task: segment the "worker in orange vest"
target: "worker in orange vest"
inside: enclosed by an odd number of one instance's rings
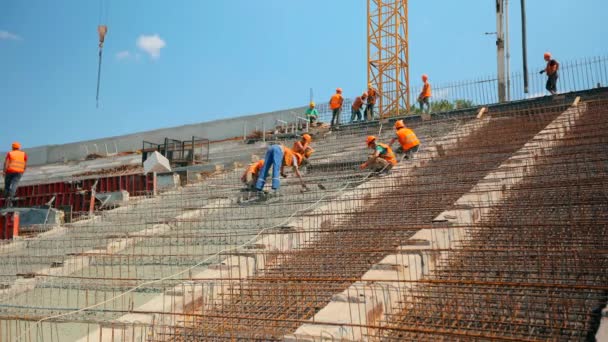
[[[544,55],[544,59],[547,63],[546,68],[540,71],[540,74],[546,73],[547,75],[546,89],[553,95],[557,94],[557,81],[558,77],[559,63],[554,59],[552,59],[551,53],[547,52]]]
[[[302,139],[298,141],[295,142],[292,148],[293,151],[300,154],[306,159],[310,158],[310,157],[314,152],[314,150],[310,145],[312,138],[310,135],[306,133],[302,135]]]
[[[256,188],[261,196],[271,167],[273,172],[272,179],[272,189],[276,192],[280,187],[280,176],[287,177],[284,171],[285,166],[292,167],[296,175],[299,179],[303,188],[307,189],[299,170],[299,166],[306,164],[306,158],[302,155],[293,151],[292,149],[281,145],[270,145],[267,150],[263,167],[256,183]]]
[[[391,170],[393,166],[397,164],[397,160],[390,146],[383,143],[376,142],[376,136],[368,136],[366,140],[368,148],[374,150],[374,152],[367,161],[360,166],[361,170],[369,168],[374,172],[380,174],[387,174]]]
[[[406,159],[412,159],[414,154],[414,153],[418,152],[420,146],[420,142],[413,130],[406,127],[403,120],[399,120],[395,122],[394,128],[396,129],[396,137],[390,141],[389,146],[393,145],[395,141],[398,141],[400,145],[395,152],[404,154]]]
[[[330,109],[332,110],[332,118],[330,127],[333,129],[338,127],[340,122],[340,116],[344,99],[342,95],[342,88],[337,88],[335,94],[331,98],[329,102]]]
[[[5,206],[10,207],[12,206],[18,186],[18,184],[22,176],[26,169],[27,163],[27,154],[20,150],[22,145],[18,142],[12,142],[12,151],[8,152],[5,159],[4,167],[5,187],[4,191],[5,201]]]
[[[308,147],[312,140],[312,137],[308,134],[306,133],[302,135],[302,139],[298,141],[295,142],[292,149],[293,151],[302,154],[304,154],[307,147]]]
[[[365,106],[365,110],[363,113],[363,121],[369,121],[374,119],[374,105],[375,107],[377,100],[378,102],[378,91],[373,87],[371,83],[367,83],[367,105]]]
[[[367,103],[367,94],[365,91],[362,95],[356,98],[351,107],[351,117],[350,121],[351,123],[355,122],[355,117],[357,121],[362,121],[362,115],[361,110],[363,106]]]
[[[429,84],[428,80],[428,76],[426,74],[422,75],[422,80],[424,84],[421,92],[418,97],[419,107],[420,105],[420,110],[424,112],[429,113],[431,112],[430,99],[432,95],[430,82]],[[427,108],[426,111],[423,110],[425,104]]]
[[[364,114],[364,121],[368,121],[373,120],[374,116],[374,107],[377,101],[378,93],[378,91],[374,88],[373,87],[372,83],[368,83],[367,98],[367,103],[366,108]]]
[[[260,160],[256,162],[251,164],[250,164],[242,176],[241,180],[246,186],[250,190],[255,190],[255,185],[261,170],[264,164],[264,160]]]

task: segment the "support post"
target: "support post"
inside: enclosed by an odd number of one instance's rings
[[[505,68],[505,57],[504,34],[504,0],[496,0],[496,9],[497,39],[496,43],[497,47],[497,54],[498,96],[498,101],[502,103],[506,101],[506,91]]]

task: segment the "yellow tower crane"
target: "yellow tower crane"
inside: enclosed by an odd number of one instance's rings
[[[367,54],[368,58],[367,73],[368,81],[378,92],[376,107],[381,118],[408,113],[410,108],[409,63],[408,22],[408,0],[368,0],[368,21],[367,25],[368,47]]]

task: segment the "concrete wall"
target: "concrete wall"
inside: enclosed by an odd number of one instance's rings
[[[137,150],[142,148],[142,140],[157,143],[163,142],[165,137],[181,140],[187,140],[195,136],[212,140],[218,140],[240,136],[243,136],[244,132],[248,134],[255,130],[263,127],[267,130],[276,126],[276,119],[294,123],[296,115],[302,116],[306,107],[290,109],[267,113],[186,125],[106,138],[71,143],[59,145],[52,145],[29,148],[24,149],[28,154],[29,165],[38,165],[61,162],[72,160],[80,160],[90,153],[97,153],[102,154]]]

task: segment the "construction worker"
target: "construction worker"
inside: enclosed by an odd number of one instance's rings
[[[374,89],[371,83],[368,84],[367,97],[367,104],[366,106],[364,120],[373,120],[374,116],[374,107],[376,103],[378,95],[378,93],[376,89]]]
[[[305,114],[305,116],[308,120],[311,125],[314,125],[318,119],[318,112],[316,108],[315,109],[315,104],[314,102],[310,102],[309,107],[306,111]]]
[[[363,106],[363,105],[367,103],[367,94],[365,91],[362,95],[356,98],[351,107],[351,117],[350,121],[351,123],[355,122],[355,117],[357,121],[362,121],[362,115],[361,110]]]
[[[258,161],[250,164],[242,176],[241,180],[246,186],[250,190],[254,190],[259,175],[262,168],[264,164],[264,160],[258,160]]]
[[[544,55],[544,59],[547,63],[546,68],[540,71],[540,75],[546,72],[547,76],[546,89],[553,95],[557,94],[557,81],[558,77],[559,63],[554,59],[552,59],[551,53],[547,52]]]
[[[302,135],[302,139],[294,143],[292,150],[297,153],[304,155],[306,150],[309,146],[312,140],[312,138],[308,133],[307,135],[306,133]]]
[[[421,92],[418,97],[418,101],[420,108],[421,111],[426,113],[430,113],[431,109],[430,103],[430,99],[432,95],[431,92],[431,86],[429,82],[428,81],[428,76],[425,74],[422,75],[422,80],[424,84]],[[427,108],[425,112],[424,107],[424,106],[425,104]]]
[[[22,145],[18,142],[12,142],[12,151],[8,152],[6,156],[4,166],[5,188],[4,194],[5,198],[5,206],[10,207],[12,206],[18,186],[18,184],[22,176],[26,169],[27,161],[27,154],[20,150]]]
[[[406,127],[403,120],[399,120],[395,122],[394,128],[396,129],[396,136],[390,141],[389,146],[392,146],[395,141],[398,141],[400,145],[395,152],[404,154],[406,159],[412,159],[414,154],[414,153],[418,152],[420,146],[420,142],[413,130]]]
[[[376,142],[376,136],[368,136],[366,140],[368,148],[372,149],[374,152],[367,161],[360,166],[361,170],[369,168],[374,172],[379,174],[383,173],[387,174],[391,170],[393,166],[397,164],[397,160],[390,146],[383,143]]]
[[[267,150],[263,167],[256,183],[256,188],[261,196],[271,167],[273,171],[272,182],[272,189],[276,192],[280,187],[280,176],[286,177],[284,170],[285,166],[289,166],[292,167],[294,172],[299,179],[303,188],[306,189],[306,186],[302,178],[299,168],[305,162],[305,158],[300,154],[287,147],[280,145],[270,145]]]
[[[342,94],[342,88],[337,88],[335,94],[330,98],[329,105],[332,112],[331,129],[338,128],[340,121],[340,116],[342,109],[343,102],[344,100]]]

